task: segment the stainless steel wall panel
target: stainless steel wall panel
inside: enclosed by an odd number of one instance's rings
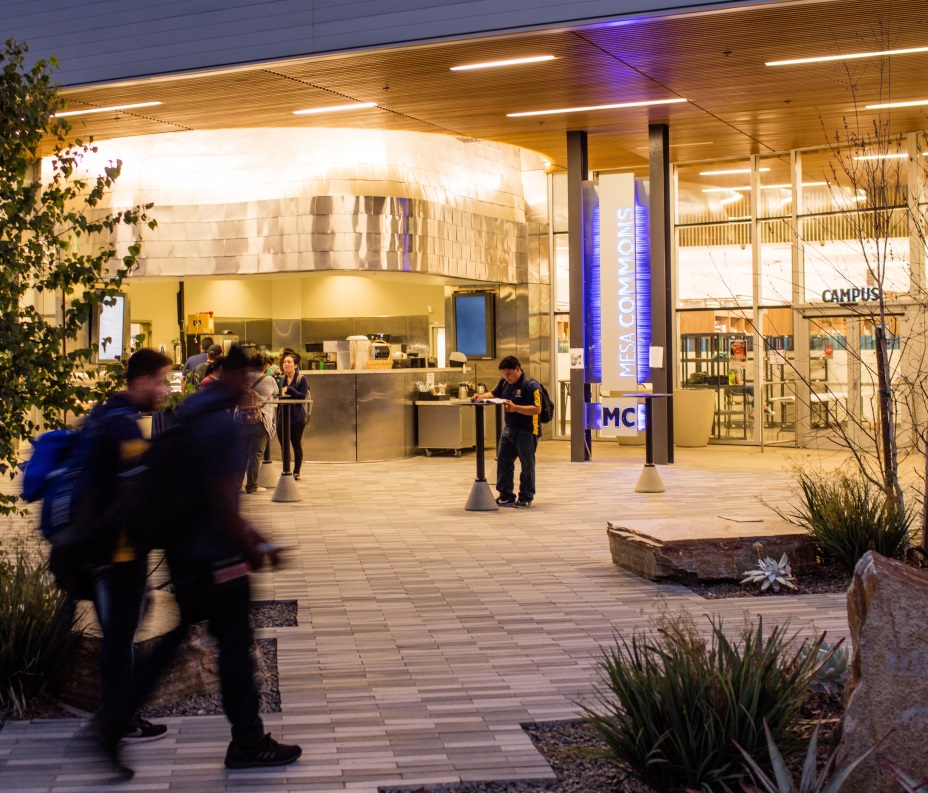
[[[406,457],[406,431],[405,426],[406,406],[404,373],[372,373],[356,375],[357,401],[357,461],[367,461],[396,459]],[[341,378],[336,374],[335,379]]]
[[[272,331],[272,345],[274,350],[278,350],[284,347],[296,348],[300,344],[301,336],[300,320],[294,319],[274,319]]]
[[[358,421],[356,385],[357,376],[348,374],[334,374],[307,377],[314,402],[310,426],[304,436],[304,459],[318,461],[351,461],[357,459],[357,437]]]

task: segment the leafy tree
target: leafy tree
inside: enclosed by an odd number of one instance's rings
[[[140,226],[157,226],[147,213],[151,204],[110,212],[104,199],[120,173],[121,161],[109,162],[97,177],[84,174],[83,159],[97,151],[91,140],[71,139],[69,122],[54,115],[65,105],[51,74],[58,64],[54,58],[26,65],[27,46],[10,38],[0,56],[0,354],[0,474],[16,475],[18,438],[32,437],[40,426],[63,427],[67,414],[81,415],[86,404],[106,396],[122,384],[122,365],[99,367],[92,364],[98,346],[85,341],[85,329],[95,307],[114,296],[140,256]],[[0,515],[15,511],[16,496],[0,494]],[[47,152],[44,180],[40,157]],[[128,244],[117,239],[129,236]],[[46,308],[53,303],[54,315]]]

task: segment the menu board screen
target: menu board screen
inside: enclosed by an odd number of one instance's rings
[[[126,297],[121,295],[105,299],[107,301],[99,306],[96,326],[97,330],[94,341],[98,346],[98,352],[97,357],[99,361],[113,361],[123,358],[126,350]]]

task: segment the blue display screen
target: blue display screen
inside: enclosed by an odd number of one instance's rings
[[[455,316],[456,350],[469,357],[480,358],[492,357],[492,295],[483,293],[479,294],[455,294]]]

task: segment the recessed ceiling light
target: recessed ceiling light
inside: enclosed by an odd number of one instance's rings
[[[520,117],[559,114],[613,109],[617,109],[686,102],[687,100],[683,98],[673,98],[675,99],[654,100],[603,105],[566,108],[547,110],[512,113],[507,114],[507,117]]]
[[[876,51],[829,56],[814,57],[788,60],[766,62],[765,66],[776,66],[795,65],[811,63],[847,60],[875,57],[921,53],[928,52],[928,47],[913,48],[881,51]]]
[[[304,115],[353,110],[373,108],[378,106],[377,103],[369,102],[367,103],[352,103],[348,104],[306,109],[293,111],[293,115]]]
[[[556,59],[554,55],[542,55],[520,58],[503,60],[469,64],[452,67],[450,67],[450,71],[460,71],[499,67],[549,61]]]
[[[891,159],[904,159],[909,156],[905,153],[887,153],[885,154],[857,155],[853,157],[854,161],[871,161]]]
[[[896,108],[920,106],[928,105],[928,100],[914,100],[916,101],[911,101],[887,103],[875,104],[866,106],[866,109],[881,109]]]
[[[734,174],[747,174],[751,173],[751,168],[745,168],[743,169],[739,169],[723,170],[700,172],[699,175],[702,176],[729,175]],[[759,168],[758,172],[769,172],[771,168]]]
[[[67,111],[56,113],[52,116],[58,118],[109,112],[161,105],[160,101],[146,102],[106,107],[81,110]]]

